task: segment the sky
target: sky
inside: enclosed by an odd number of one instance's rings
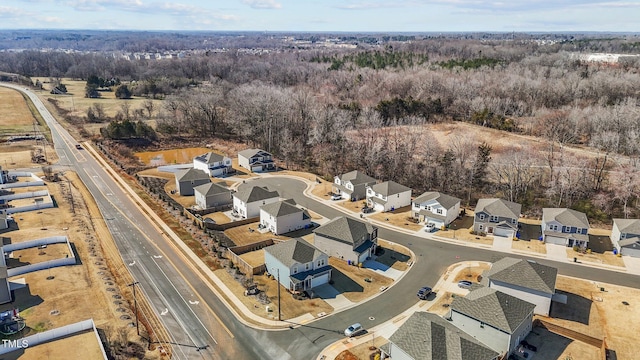
[[[91,29],[114,30],[188,30],[233,31],[400,32],[463,32],[482,31],[505,32],[569,32],[573,31],[640,32],[640,0],[376,0],[116,0],[0,0],[0,29]]]

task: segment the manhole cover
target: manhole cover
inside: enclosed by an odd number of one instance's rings
[[[50,315],[55,315],[53,316],[58,315],[60,314],[60,311],[58,310],[52,310],[51,312],[50,310]]]
[[[370,316],[369,319],[370,320],[372,321],[375,320],[375,317]]]
[[[117,289],[111,287],[106,289],[106,290],[110,292],[115,292],[116,290]]]
[[[119,312],[124,312],[128,311],[124,308],[120,307],[121,308],[117,308],[116,311]]]
[[[56,277],[54,276],[49,276],[45,279],[50,280],[52,280]]]
[[[116,299],[120,299],[123,297],[120,295],[116,294],[112,296],[112,298]]]

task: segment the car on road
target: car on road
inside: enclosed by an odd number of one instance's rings
[[[361,324],[360,323],[356,323],[352,325],[345,329],[344,334],[345,336],[350,337],[356,336],[361,333],[365,331]]]
[[[428,296],[432,293],[432,288],[430,287],[425,287],[427,286],[420,288],[417,293],[418,298],[422,300],[427,300]]]
[[[343,197],[339,194],[332,194],[331,196],[331,200],[335,201],[343,199],[341,198]]]
[[[472,282],[466,280],[462,280],[458,282],[458,286],[461,288],[465,289],[469,289],[472,285]]]
[[[76,149],[81,150],[83,149],[81,145],[79,144],[77,144],[75,145]]]
[[[433,223],[429,223],[425,225],[425,232],[433,232],[435,229],[435,224]]]

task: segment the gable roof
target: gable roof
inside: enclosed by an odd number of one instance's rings
[[[300,212],[304,212],[304,210],[295,206],[295,202],[292,203],[292,200],[284,200],[264,205],[260,208],[268,214],[277,217],[288,215]]]
[[[369,183],[375,183],[376,179],[358,170],[355,170],[338,176],[339,179],[343,182],[347,181],[354,185]]]
[[[629,234],[640,235],[640,219],[613,219],[613,223],[617,226],[621,234],[624,233]]]
[[[349,217],[342,216],[334,219],[322,225],[314,230],[315,234],[343,241],[347,243],[354,244],[358,242],[362,239],[373,233],[377,228],[371,224]]]
[[[194,187],[194,191],[202,194],[206,197],[211,196],[218,194],[225,193],[229,193],[232,191],[223,185],[225,183],[208,183],[200,185]]]
[[[546,223],[552,221],[556,221],[563,225],[568,226],[583,228],[589,228],[589,223],[586,214],[578,211],[566,208],[543,208],[542,220]]]
[[[393,181],[387,181],[382,183],[381,183],[370,186],[372,190],[384,196],[387,196],[402,193],[402,192],[411,191],[411,188],[405,186],[400,184]]]
[[[412,314],[406,321],[388,340],[415,360],[488,360],[497,358],[500,354],[484,345],[479,341],[436,314],[419,311]],[[388,348],[382,347],[388,353]]]
[[[276,191],[270,191],[266,188],[255,186],[248,188],[244,188],[237,191],[233,196],[246,203],[247,203],[279,197],[279,193]]]
[[[494,327],[511,335],[519,325],[532,314],[536,305],[491,288],[483,287],[470,292],[464,297],[456,297],[451,304],[451,309],[457,312]]]
[[[218,162],[222,162],[224,160],[225,156],[212,152],[208,152],[208,153],[201,155],[195,157],[194,160],[207,164],[213,164]]]
[[[300,238],[295,238],[290,240],[272,245],[264,248],[264,251],[270,254],[285,266],[290,267],[296,263],[304,264],[312,261],[324,253],[311,244]]]
[[[497,198],[489,198],[487,199],[480,199],[477,204],[475,208],[475,213],[481,212],[485,212],[491,215],[502,217],[512,218],[519,219],[521,212],[521,204],[516,203]]]
[[[414,199],[413,202],[418,204],[433,200],[437,201],[438,203],[446,209],[449,209],[453,207],[457,204],[460,203],[461,199],[448,195],[437,192],[426,192]]]
[[[521,259],[506,257],[493,264],[490,270],[486,273],[486,277],[490,280],[499,281],[504,283],[516,285],[550,294],[555,293],[555,288],[557,273],[557,268],[552,267]]]
[[[206,179],[209,180],[210,178],[208,174],[202,170],[191,168],[189,169],[176,171],[175,176],[179,182],[185,181],[202,180]]]
[[[245,149],[245,150],[238,152],[238,155],[246,158],[250,158],[258,154],[262,156],[271,156],[271,154],[263,150],[259,149]]]

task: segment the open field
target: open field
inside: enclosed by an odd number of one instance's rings
[[[133,154],[145,164],[154,166],[177,164],[193,163],[193,158],[209,152],[213,150],[203,147],[199,147],[195,148],[187,148],[163,150],[159,151],[140,152]]]
[[[53,342],[44,343],[36,346],[24,348],[24,354],[19,351],[3,356],[4,359],[10,360],[21,358],[30,359],[64,360],[69,359],[70,350],[75,358],[90,359],[101,359],[103,355],[99,346],[98,339],[93,331],[86,331],[74,335],[62,338]],[[13,357],[14,354],[18,356]]]
[[[372,219],[388,223],[393,226],[404,228],[413,231],[417,231],[423,228],[423,225],[418,224],[411,221],[411,216],[410,206],[405,206],[407,207],[400,208],[393,211],[383,213],[377,212],[369,216]]]
[[[3,87],[0,87],[0,138],[9,135],[15,135],[19,134],[32,133],[34,128],[33,126],[36,121],[21,93],[15,90]]]

